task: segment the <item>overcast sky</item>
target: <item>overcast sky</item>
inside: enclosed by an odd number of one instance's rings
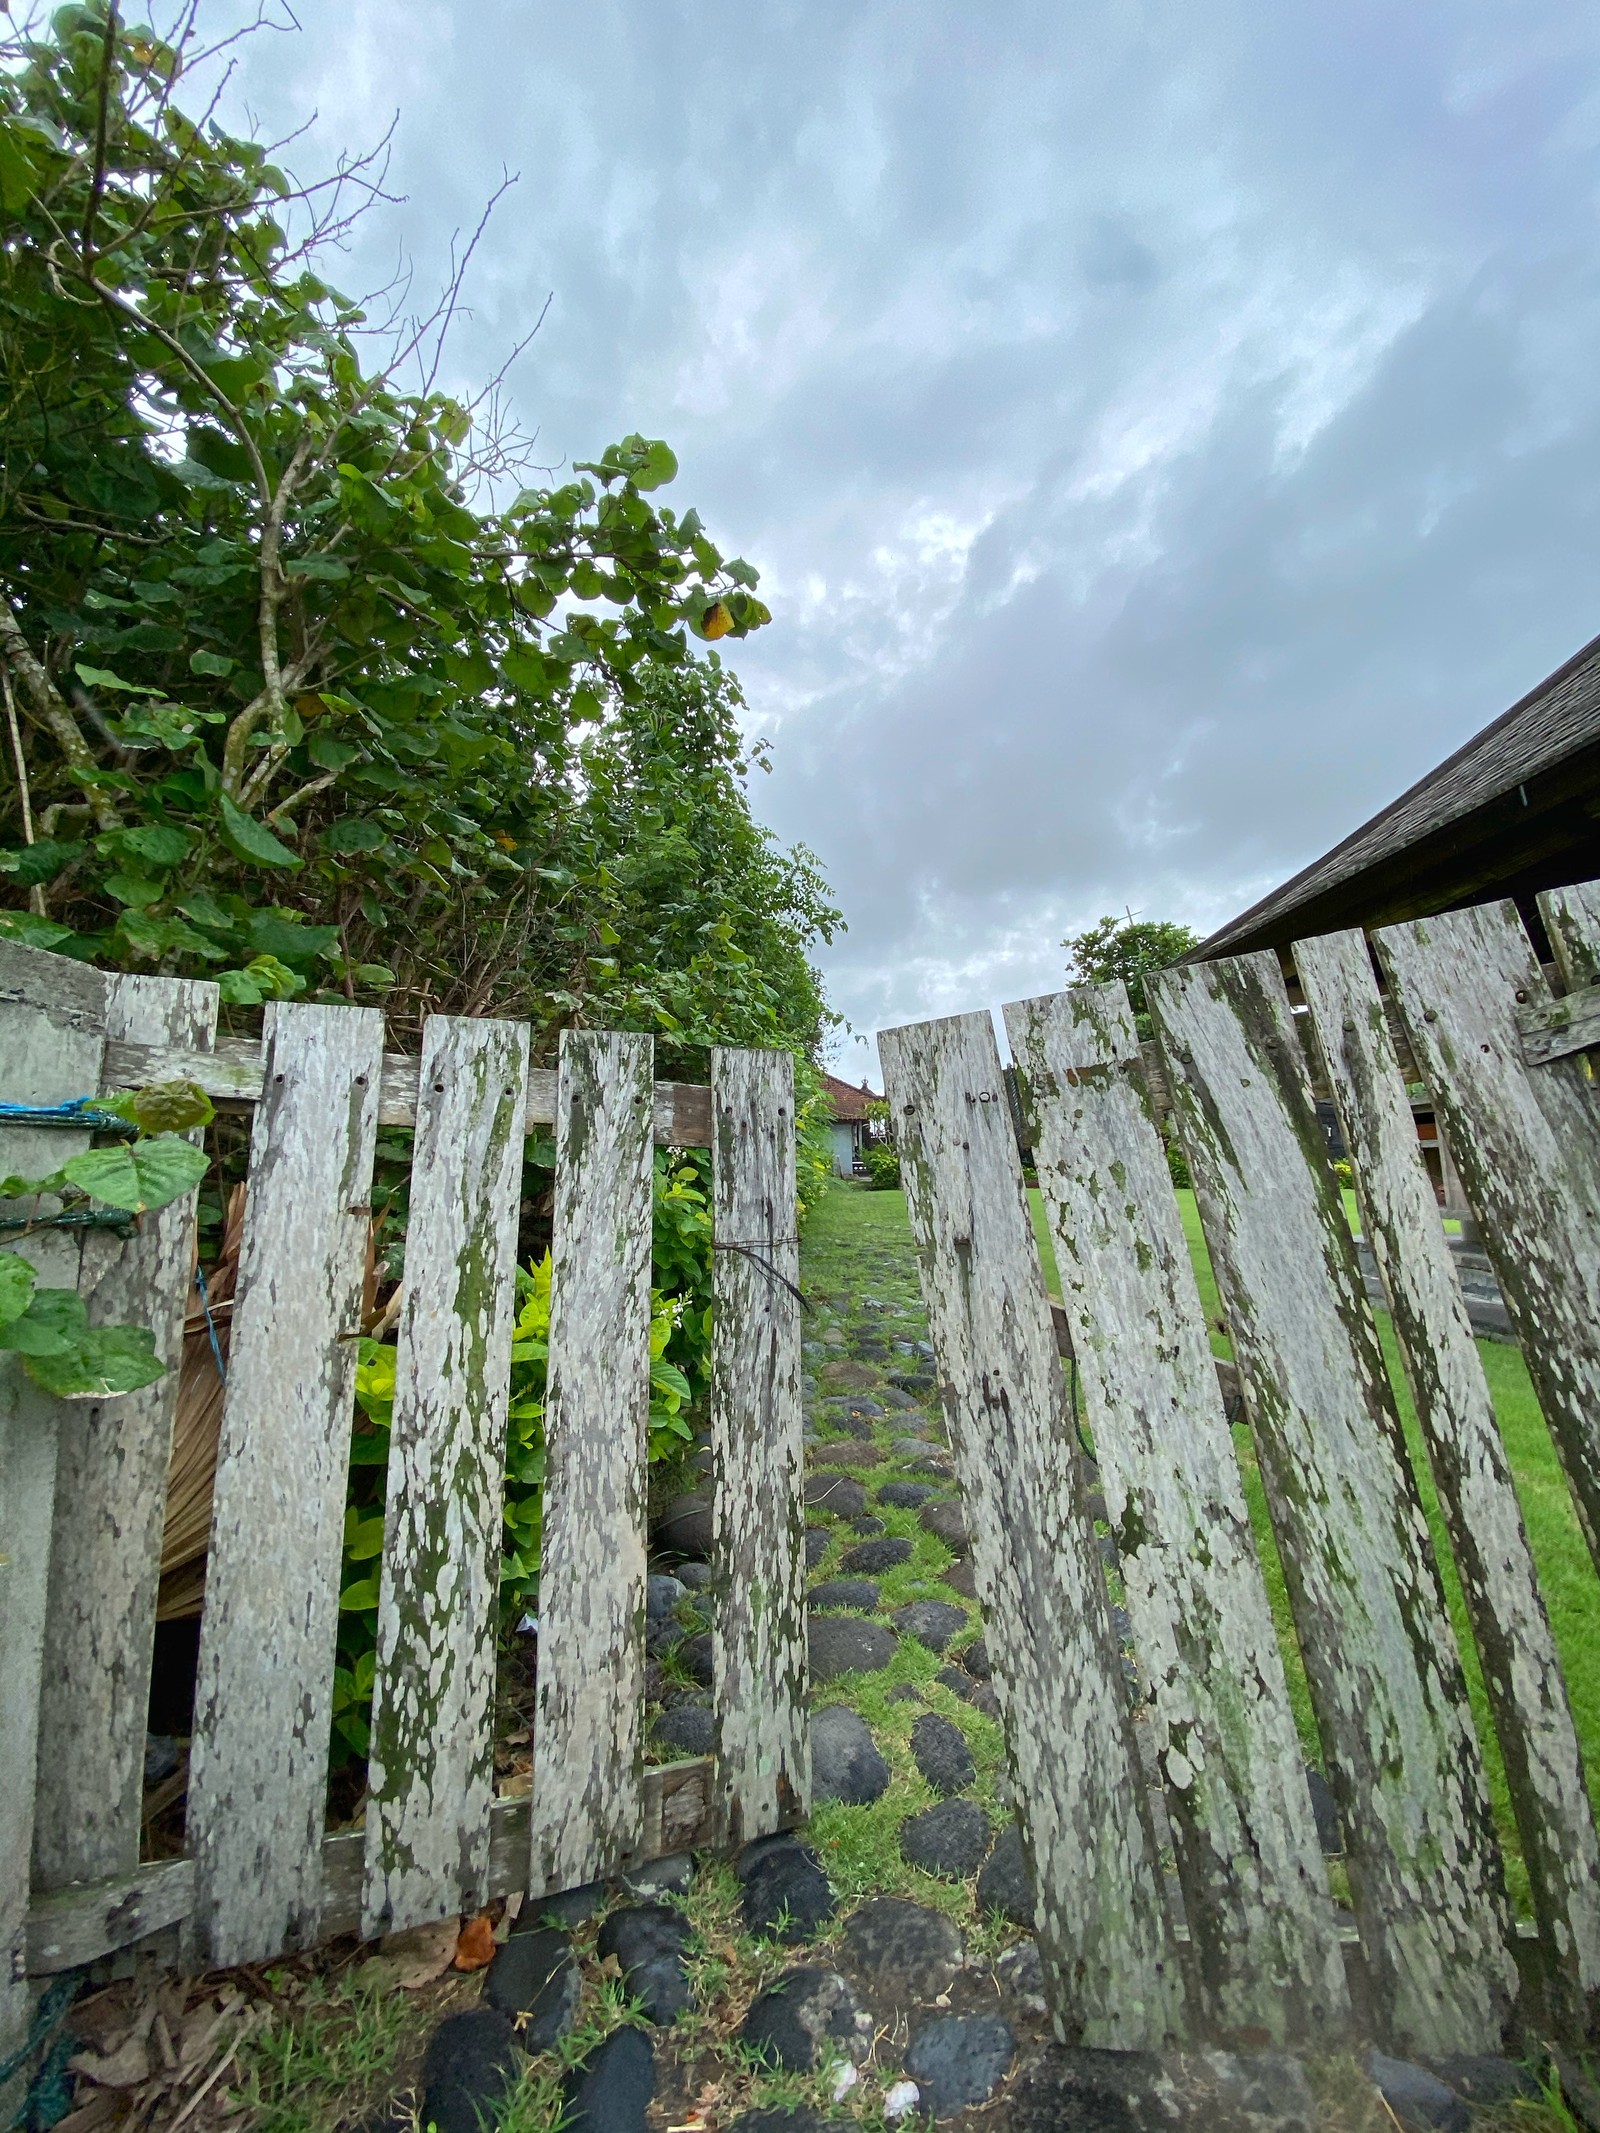
[[[776,768],[753,794],[761,818],[821,856],[850,924],[823,961],[834,1002],[858,1030],[1008,1000],[1061,982],[1061,936],[1123,907],[1209,929],[1324,850],[1600,630],[1600,295],[1596,235],[1600,14],[1590,0],[1278,0],[1055,0],[794,0],[294,0],[301,31],[248,44],[239,86],[270,132],[319,115],[294,157],[305,175],[398,117],[392,185],[407,198],[371,220],[345,280],[360,287],[403,249],[429,281],[506,167],[521,176],[484,238],[453,360],[462,387],[483,378],[551,295],[549,317],[510,385],[548,460],[585,457],[632,429],[670,439],[683,465],[672,499],[758,565],[775,622],[734,656]],[[841,1071],[877,1070],[860,1041],[838,1047]]]

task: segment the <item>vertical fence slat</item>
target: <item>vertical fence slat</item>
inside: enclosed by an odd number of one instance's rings
[[[712,1055],[714,1218],[714,1320],[711,1415],[715,1464],[714,1551],[720,1597],[713,1638],[718,1777],[727,1841],[736,1844],[770,1831],[807,1805],[809,1761],[805,1706],[806,1665],[803,1477],[793,1065],[788,1053],[716,1049]]]
[[[1274,1627],[1166,1155],[1143,1096],[1138,1040],[1125,988],[1119,985],[1017,1003],[1004,1010],[1074,1343],[1136,1646],[1152,1683],[1154,1724],[1194,1956],[1191,1972],[1209,2032],[1264,2031],[1277,2043],[1335,2037],[1351,2022],[1343,1961]]]
[[[1600,1115],[1581,1055],[1571,1055],[1530,1067],[1523,1056],[1517,1008],[1550,1001],[1551,992],[1511,901],[1401,924],[1374,933],[1374,943],[1478,1221],[1543,1412],[1563,1463],[1592,1557],[1600,1568]]]
[[[1181,1984],[1092,1523],[1077,1491],[1065,1384],[1029,1218],[993,1028],[984,1014],[882,1032],[879,1050],[908,1181],[907,1202],[973,1546],[975,1574],[1035,1889],[1037,1934],[1057,2029],[1072,2040],[1120,2048],[1154,2048],[1184,2028]]]
[[[479,1907],[487,1892],[492,1797],[497,1594],[502,1543],[503,1482],[529,1043],[525,1024],[433,1016],[424,1027],[397,1350],[369,1761],[363,1917],[367,1935],[383,1933]]]
[[[1567,992],[1600,983],[1600,880],[1544,892],[1536,900],[1551,946],[1553,958]]]
[[[1265,954],[1180,969],[1152,981],[1148,991],[1215,1272],[1225,1302],[1332,1785],[1344,1819],[1352,1893],[1364,1950],[1393,2043],[1425,2054],[1497,2050],[1516,1985],[1509,1914],[1465,1686],[1383,1362],[1275,955]]]
[[[188,1798],[188,1837],[196,1868],[195,1936],[211,1966],[260,1960],[316,1940],[322,1888],[321,1857],[344,1510],[382,1050],[382,1016],[374,1010],[292,1005],[269,1010],[265,1085],[252,1128],[247,1201],[217,1468]]]
[[[1537,1910],[1561,1984],[1564,2022],[1586,2037],[1590,2000],[1600,1987],[1600,1855],[1576,1730],[1494,1410],[1432,1189],[1364,937],[1354,930],[1299,943],[1292,951],[1355,1174],[1364,1228],[1378,1265],[1432,1463],[1475,1636]]]
[[[24,1956],[35,1807],[36,1755],[58,1445],[67,1407],[28,1380],[16,1353],[0,1354],[0,1743],[0,2057],[6,2057],[27,2027],[29,2002]],[[0,940],[0,1100],[47,1105],[98,1092],[103,1049],[106,979],[84,965]],[[42,1128],[0,1127],[0,1175],[43,1176],[89,1146],[89,1134]],[[43,1231],[24,1241],[0,1235],[35,1266],[41,1286],[78,1288],[81,1264],[80,1231]],[[21,2102],[0,2083],[0,2103]]]
[[[195,1202],[192,1194],[143,1218],[133,1239],[90,1233],[85,1242],[82,1282],[97,1321],[149,1326],[168,1372],[152,1386],[110,1402],[73,1402],[66,1410],[57,1473],[56,1509],[40,1720],[39,1765],[44,1778],[35,1822],[34,1881],[41,1891],[129,1871],[138,1863],[151,1654],[170,1453],[193,1261]],[[214,983],[123,975],[107,980],[107,1039],[206,1050],[214,1039],[219,995]]]
[[[584,1884],[610,1870],[638,1843],[642,1826],[642,1697],[654,1046],[648,1036],[568,1031],[562,1035],[556,1127],[557,1146],[538,1653],[538,1709],[534,1736],[530,1884],[535,1894]]]

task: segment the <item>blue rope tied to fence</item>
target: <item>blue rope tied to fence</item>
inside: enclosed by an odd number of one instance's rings
[[[139,1127],[116,1113],[101,1108],[95,1098],[88,1095],[54,1104],[40,1105],[0,1102],[0,1125],[71,1128],[96,1132],[113,1132],[129,1138],[137,1137]]]
[[[21,2047],[0,2063],[0,2086],[7,2082],[39,2052],[42,2059],[17,2112],[10,2120],[6,2133],[48,2133],[73,2107],[72,2080],[66,2068],[76,2044],[70,2033],[54,2036],[84,1981],[80,1973],[68,1972],[55,1979],[41,1996],[28,2035]]]
[[[210,1303],[206,1281],[201,1267],[197,1264],[194,1273],[195,1284],[199,1291],[202,1308],[216,1369],[223,1386],[227,1381],[227,1369],[222,1353],[218,1334]]]

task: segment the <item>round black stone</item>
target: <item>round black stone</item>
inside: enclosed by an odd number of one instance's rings
[[[967,1798],[951,1798],[902,1822],[899,1833],[900,1851],[909,1863],[948,1878],[963,1878],[975,1872],[987,1857],[992,1841],[991,1826],[981,1807]]]

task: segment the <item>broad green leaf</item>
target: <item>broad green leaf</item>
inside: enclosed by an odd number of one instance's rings
[[[87,1312],[82,1298],[73,1290],[36,1288],[26,1311],[0,1325],[0,1347],[34,1357],[63,1356],[73,1353],[87,1331]]]
[[[63,1164],[63,1175],[82,1191],[110,1205],[138,1214],[168,1205],[196,1187],[210,1166],[206,1151],[168,1134],[148,1140],[86,1151]]]
[[[313,555],[292,560],[284,565],[285,577],[342,583],[350,577],[348,566],[338,557]]]
[[[263,867],[299,869],[303,863],[299,855],[283,844],[265,824],[248,815],[224,792],[218,795],[222,837],[229,848],[240,859]]]
[[[0,1249],[0,1326],[13,1321],[27,1310],[35,1289],[36,1275],[31,1264],[14,1251]]]
[[[359,816],[345,816],[334,822],[321,832],[320,843],[325,851],[336,854],[371,852],[380,849],[387,841],[385,833],[378,824]]]
[[[133,695],[160,698],[165,693],[157,688],[127,682],[112,672],[79,662],[75,666],[76,673],[86,686]]]
[[[165,1367],[155,1353],[153,1335],[147,1327],[115,1326],[87,1329],[68,1354],[29,1354],[24,1357],[25,1372],[46,1390],[61,1398],[103,1398],[134,1392],[162,1377]]]
[[[80,841],[41,839],[31,844],[0,852],[0,870],[20,886],[44,885],[52,881],[74,860],[81,856],[85,848]]]
[[[146,1134],[182,1132],[210,1124],[215,1115],[212,1101],[203,1089],[192,1080],[179,1079],[148,1085],[105,1102],[102,1107],[126,1119]]]
[[[119,870],[106,877],[103,886],[107,893],[126,906],[136,909],[142,909],[160,901],[164,892],[162,883],[144,877],[127,875]]]
[[[348,1560],[357,1562],[370,1560],[381,1554],[384,1540],[384,1518],[382,1513],[364,1518],[352,1507],[346,1514],[344,1533],[344,1554]]]
[[[73,938],[72,928],[38,917],[31,912],[13,911],[0,911],[0,936],[18,941],[25,946],[49,950]]]
[[[348,1585],[340,1594],[340,1612],[365,1612],[377,1607],[379,1594],[377,1578],[368,1577]]]
[[[155,824],[119,832],[118,840],[123,851],[137,856],[156,868],[168,869],[180,864],[192,850],[192,839],[186,830],[167,824]]]
[[[203,676],[224,677],[233,671],[236,662],[230,657],[216,652],[202,649],[192,653],[189,663],[192,671]]]

